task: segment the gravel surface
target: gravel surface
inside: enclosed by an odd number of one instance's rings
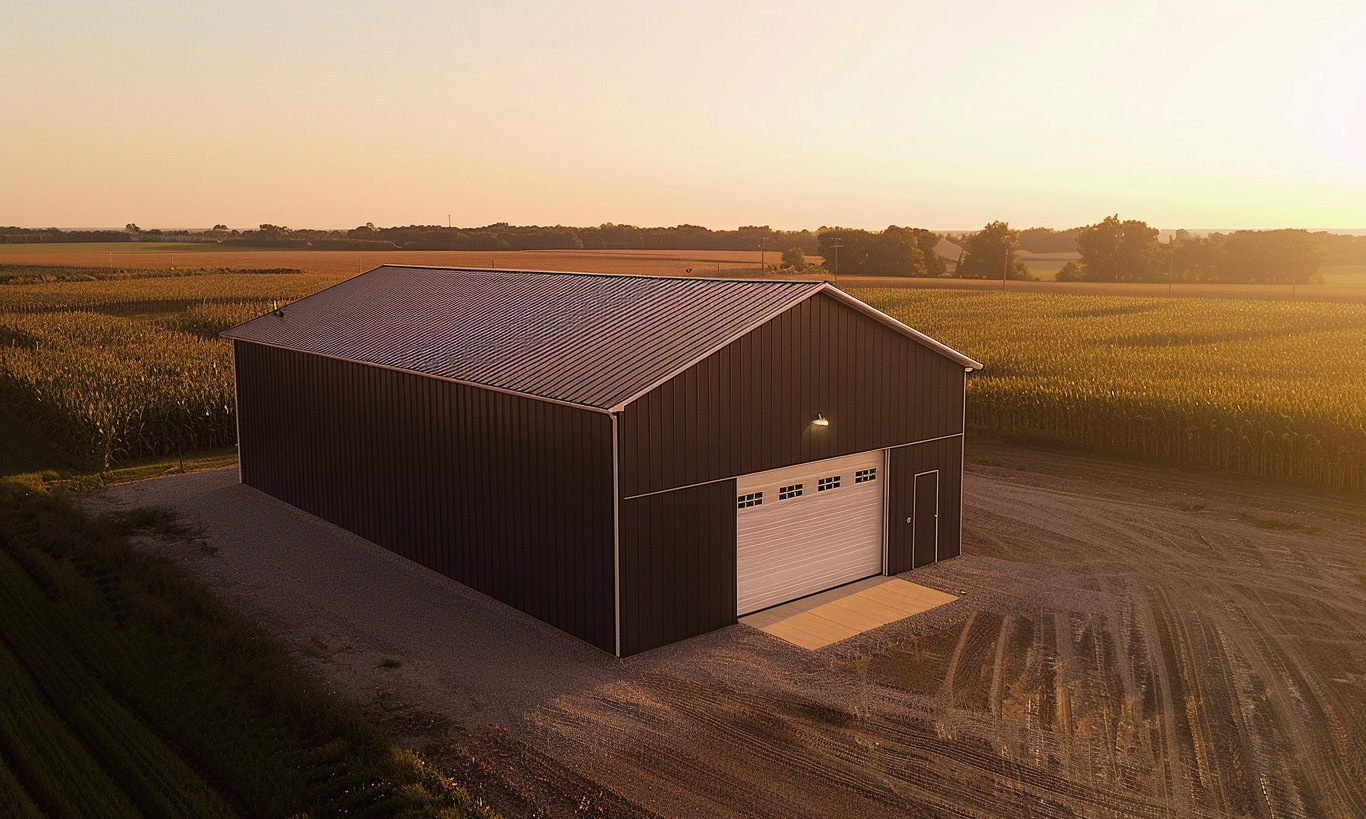
[[[196,473],[120,486],[88,501],[94,511],[109,506],[167,506],[205,527],[205,544],[148,543],[199,575],[293,646],[300,661],[508,816],[1366,816],[1366,498],[973,442],[965,482],[964,557],[906,574],[906,579],[962,597],[949,605],[812,653],[741,625],[620,661],[520,613],[238,483],[233,470]]]

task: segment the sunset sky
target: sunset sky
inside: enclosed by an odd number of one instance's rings
[[[410,2],[82,2],[20,0],[0,21],[0,67],[7,85],[0,111],[0,225],[252,227],[261,222],[319,228],[446,222],[542,224],[735,225],[971,228],[999,218],[1015,227],[1088,225],[1113,212],[1166,228],[1291,227],[1366,228],[1366,2],[1338,2],[975,2]]]

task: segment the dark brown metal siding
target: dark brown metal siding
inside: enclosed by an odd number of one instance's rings
[[[729,625],[736,620],[736,525],[734,480],[720,482],[627,500],[622,504],[621,542],[632,546],[621,549],[622,605],[622,653],[623,657]]]
[[[962,433],[964,366],[825,295],[816,295],[710,356],[628,406],[622,416],[621,491],[626,497],[953,434]],[[818,412],[831,421],[827,428],[810,426]]]
[[[242,481],[519,609],[607,651],[615,650],[612,429],[608,415],[385,369],[235,341]]]
[[[733,477],[806,462],[962,433],[964,366],[828,296],[816,295],[705,359],[628,406],[622,415],[620,451],[623,518],[620,535],[623,652],[632,653],[715,629],[735,620],[735,501]],[[953,506],[953,527],[957,526],[958,480],[946,478],[943,490]],[[826,428],[809,425],[819,412],[831,422]]]
[[[961,499],[963,436],[892,449],[887,469],[888,489],[887,574],[894,574],[910,570],[913,566],[912,546],[914,525],[914,475],[938,469],[940,493],[938,539],[938,559],[942,560],[959,555],[961,534]]]

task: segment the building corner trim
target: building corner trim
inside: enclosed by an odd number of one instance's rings
[[[611,422],[612,446],[612,494],[613,516],[613,559],[614,631],[614,653],[617,658],[622,658],[621,621],[621,573],[620,550],[620,509],[622,500],[620,494],[620,457],[619,434],[619,413],[614,412],[609,415]]]

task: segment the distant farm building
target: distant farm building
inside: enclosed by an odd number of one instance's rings
[[[735,623],[738,616],[869,576],[903,572],[959,553],[965,377],[980,364],[822,282],[722,280],[383,266],[228,331],[236,355],[241,481],[622,657]]]

